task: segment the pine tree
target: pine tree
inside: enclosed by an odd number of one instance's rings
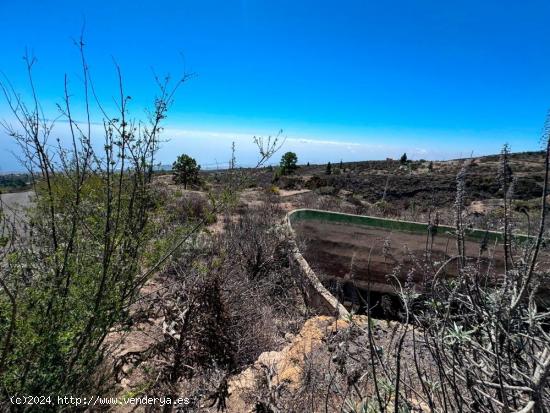
[[[199,180],[200,165],[198,165],[195,159],[185,154],[181,154],[173,164],[174,177],[174,181],[179,184],[183,184],[185,190],[189,184],[190,185],[198,184]]]
[[[297,163],[298,159],[296,154],[293,152],[286,152],[282,157],[280,162],[281,172],[282,175],[285,175],[289,174],[293,172],[297,169]]]

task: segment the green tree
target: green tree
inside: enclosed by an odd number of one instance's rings
[[[293,152],[286,152],[282,157],[280,162],[281,172],[284,175],[289,174],[293,172],[297,169],[297,163],[298,159],[296,154]]]
[[[174,178],[175,183],[184,185],[184,189],[187,189],[187,185],[195,185],[199,183],[199,177],[200,165],[198,165],[195,159],[185,154],[181,154],[173,164]]]
[[[407,154],[405,153],[401,156],[400,161],[400,163],[403,165],[407,164],[408,158],[407,159]]]
[[[332,167],[331,162],[328,162],[327,166],[326,167],[326,175],[331,175],[332,173]]]

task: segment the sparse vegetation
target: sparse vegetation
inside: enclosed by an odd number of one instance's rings
[[[30,189],[30,177],[26,174],[8,174],[4,175],[0,175],[0,193],[13,192],[24,191]]]
[[[81,88],[85,117],[74,118],[73,92],[66,77],[59,118],[45,116],[33,81],[34,57],[25,56],[30,93],[20,95],[8,81],[0,81],[0,89],[18,124],[2,123],[10,137],[19,145],[28,174],[0,176],[1,188],[32,191],[31,200],[19,211],[0,201],[0,410],[5,411],[61,411],[60,406],[14,406],[9,400],[12,395],[42,395],[187,397],[186,407],[165,404],[161,411],[296,412],[487,412],[545,413],[550,411],[550,254],[548,222],[550,175],[550,129],[544,129],[542,152],[513,154],[506,144],[499,155],[447,161],[409,160],[405,152],[399,160],[354,162],[298,167],[298,154],[285,152],[278,167],[264,166],[283,146],[278,137],[253,137],[260,158],[253,168],[238,167],[234,142],[228,169],[203,170],[194,158],[182,153],[173,163],[173,171],[155,170],[163,123],[179,87],[189,79],[185,74],[175,81],[157,78],[158,92],[144,120],[134,116],[120,69],[115,64],[117,98],[114,114],[105,109],[96,93],[80,38]],[[70,142],[65,147],[55,136],[51,117],[68,125]],[[97,132],[93,114],[101,113],[101,146],[93,144]],[[297,214],[319,217],[308,224],[298,220]],[[84,403],[64,411],[85,411],[91,407]],[[144,412],[159,411],[159,406],[146,406]],[[96,408],[114,411],[119,408],[105,405]]]

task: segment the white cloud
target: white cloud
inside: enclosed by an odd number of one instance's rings
[[[305,135],[295,132],[281,135],[281,139],[285,139],[281,152],[292,151],[297,153],[300,163],[320,163],[344,161],[355,161],[392,158],[397,160],[405,151],[410,159],[450,159],[471,152],[471,148],[461,146],[468,134],[460,132],[441,134],[438,140],[428,141],[422,137],[431,134],[414,131],[371,130],[342,140],[331,138],[327,131],[320,131],[319,136]],[[179,154],[186,153],[194,157],[205,167],[225,166],[231,157],[231,144],[235,141],[237,162],[243,166],[251,166],[256,164],[258,157],[258,151],[253,142],[254,132],[239,130],[217,130],[206,126],[202,128],[178,127],[173,125],[166,128],[163,133],[164,142],[156,159],[163,164],[171,164]],[[15,170],[18,165],[14,157],[7,151],[16,149],[8,136],[0,136],[0,152],[3,158],[0,169]],[[62,142],[67,142],[68,128],[66,123],[61,122],[57,124],[52,141],[59,136]],[[497,153],[498,147],[492,148],[490,143],[481,138],[475,154]],[[99,150],[103,143],[103,127],[99,124],[93,124],[92,129],[94,135],[93,140]],[[278,163],[282,153],[278,153],[269,161],[273,164]],[[269,136],[265,131],[259,131],[261,136]],[[270,135],[275,136],[277,131]]]
[[[374,134],[360,142],[298,136],[284,136],[285,142],[281,152],[292,151],[297,153],[300,163],[325,163],[329,161],[355,161],[375,159],[396,158],[400,157],[406,151],[412,159],[419,158],[440,159],[449,157],[449,153],[442,150],[432,150],[393,143],[396,139],[391,139],[386,136],[378,137]],[[164,144],[160,152],[160,158],[163,163],[171,163],[177,154],[187,153],[196,158],[203,164],[208,165],[222,164],[227,162],[231,155],[230,151],[231,143],[235,142],[238,163],[244,166],[254,165],[258,157],[257,149],[253,143],[253,134],[240,131],[231,132],[200,129],[174,128],[166,128],[164,136],[170,140]],[[276,154],[270,163],[277,163],[281,154]]]

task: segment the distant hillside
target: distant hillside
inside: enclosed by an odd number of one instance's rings
[[[13,173],[8,174],[0,174],[0,192],[15,192],[27,190],[30,188],[30,176],[27,174]]]

